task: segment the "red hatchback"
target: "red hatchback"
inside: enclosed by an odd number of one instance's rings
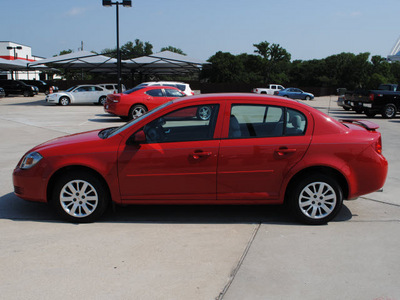
[[[250,94],[215,94],[190,97],[166,103],[139,118],[117,128],[111,128],[67,136],[50,141],[33,148],[23,157],[14,171],[13,178],[16,195],[27,200],[50,203],[65,218],[74,222],[90,222],[100,217],[111,201],[120,204],[278,204],[287,203],[298,219],[309,224],[323,224],[332,219],[341,209],[343,199],[351,199],[380,189],[384,184],[387,174],[388,164],[382,153],[381,134],[376,130],[378,126],[372,122],[350,120],[339,122],[311,107],[293,100],[285,100],[279,97]],[[208,119],[200,118],[193,112],[206,107],[211,114]]]
[[[161,86],[139,86],[118,94],[111,94],[107,95],[107,99],[104,105],[105,111],[111,114],[119,116],[123,119],[135,119],[148,111],[153,109],[173,99],[186,96],[185,94],[175,87]]]

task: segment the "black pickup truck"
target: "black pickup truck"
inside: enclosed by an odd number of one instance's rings
[[[381,84],[377,90],[362,91],[348,92],[345,95],[345,99],[349,101],[352,109],[358,113],[364,112],[368,117],[373,117],[377,114],[381,114],[383,118],[393,118],[400,109],[400,85],[394,84]]]

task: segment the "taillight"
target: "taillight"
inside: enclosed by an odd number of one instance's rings
[[[381,137],[379,137],[375,144],[375,149],[377,153],[382,154],[382,141]]]
[[[374,94],[370,93],[369,96],[370,101],[374,101]]]

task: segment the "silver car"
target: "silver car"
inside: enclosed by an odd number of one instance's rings
[[[104,105],[106,100],[106,96],[111,92],[102,87],[95,85],[81,85],[75,86],[70,88],[65,91],[61,91],[54,93],[46,95],[46,102],[49,103],[58,104],[64,106],[71,104],[92,103]]]

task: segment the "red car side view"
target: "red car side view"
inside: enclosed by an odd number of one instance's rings
[[[130,119],[135,119],[148,111],[153,109],[173,99],[186,96],[185,94],[175,87],[161,86],[139,86],[118,94],[111,94],[107,95],[107,99],[104,105],[105,111],[111,114],[119,116],[123,119],[132,120]]]
[[[102,215],[111,201],[117,204],[280,204],[287,203],[296,218],[307,224],[323,224],[333,219],[340,210],[344,199],[351,199],[380,189],[386,180],[388,164],[382,153],[381,135],[376,124],[366,121],[349,120],[340,122],[311,107],[294,100],[285,100],[280,97],[251,94],[211,94],[184,98],[165,103],[144,115],[119,127],[92,131],[59,138],[40,145],[28,151],[18,164],[13,173],[14,193],[23,199],[50,203],[61,216],[72,222],[93,222]],[[210,113],[209,118],[205,119],[192,112],[206,107]]]

